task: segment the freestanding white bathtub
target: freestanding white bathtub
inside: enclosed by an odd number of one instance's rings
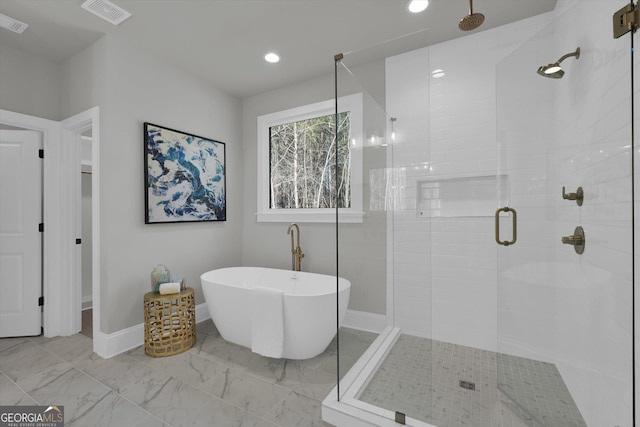
[[[282,357],[290,359],[307,359],[317,356],[325,350],[336,334],[336,286],[339,290],[339,325],[343,322],[348,304],[351,282],[340,277],[337,285],[335,276],[278,269],[255,267],[230,267],[210,271],[201,275],[202,290],[212,319],[222,337],[226,340],[248,348],[252,347],[252,324],[251,297],[252,289],[258,287],[284,291],[282,299],[284,326],[283,346]]]

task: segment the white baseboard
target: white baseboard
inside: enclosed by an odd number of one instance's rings
[[[105,358],[109,358],[125,352],[131,349],[141,345],[144,343],[144,324],[140,324],[109,334],[104,334],[106,355],[99,355]]]
[[[371,332],[380,333],[387,327],[387,320],[386,315],[376,314],[367,312],[352,310],[347,310],[343,326],[347,327]]]
[[[196,308],[196,323],[199,323],[203,321],[207,320],[211,318],[210,315],[206,302],[195,306]]]
[[[106,359],[122,353],[144,344],[144,324],[143,323],[109,334],[105,334],[101,333],[96,337],[99,341],[96,347],[94,344],[94,351],[100,356]],[[206,303],[196,305],[196,323],[208,320],[210,316]]]
[[[144,344],[144,325],[143,323],[109,334],[100,333],[96,338],[100,341],[94,349],[101,357],[106,358],[112,357]],[[376,314],[353,310],[347,310],[343,326],[356,329],[379,333],[385,329],[387,320],[385,315]],[[210,319],[210,314],[206,303],[196,305],[196,323]]]

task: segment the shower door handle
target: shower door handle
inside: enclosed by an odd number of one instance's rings
[[[495,237],[496,243],[500,245],[507,246],[515,244],[517,239],[517,214],[515,209],[507,207],[496,209],[495,218]],[[512,212],[512,241],[501,241],[500,238],[500,224],[499,226],[500,218],[500,212]]]

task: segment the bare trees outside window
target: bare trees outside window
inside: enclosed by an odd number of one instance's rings
[[[280,209],[336,208],[336,193],[338,208],[349,208],[351,204],[351,163],[349,145],[350,123],[350,113],[346,111],[337,115],[338,128],[336,133],[336,115],[332,114],[269,127],[270,194],[270,209]],[[336,134],[338,160],[336,169]]]
[[[338,215],[341,223],[349,222],[354,223],[363,222],[363,94],[357,93],[257,116],[257,121],[256,218],[258,222],[298,222],[321,223],[335,222]]]

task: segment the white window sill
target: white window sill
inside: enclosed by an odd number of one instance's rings
[[[264,212],[258,212],[256,215],[258,222],[282,222],[289,223],[293,222],[300,223],[336,223],[336,217],[335,210],[331,210],[327,212],[301,212],[299,209],[295,211],[288,210]],[[364,212],[343,211],[339,211],[338,220],[339,223],[363,223]]]

